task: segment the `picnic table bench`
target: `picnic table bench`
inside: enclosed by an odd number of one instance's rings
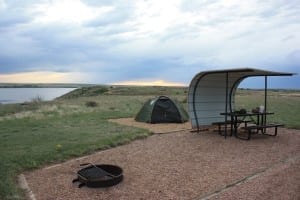
[[[248,136],[247,138],[243,138],[239,137],[240,139],[244,139],[249,140],[251,139],[251,135],[254,133],[258,133],[258,131],[261,131],[263,134],[271,136],[275,136],[277,135],[277,131],[278,127],[282,127],[285,125],[281,124],[263,124],[261,125],[254,125],[242,127],[242,129],[246,130],[247,132],[248,130]],[[274,133],[275,134],[270,134],[266,133],[266,129],[268,129],[269,128],[275,128]],[[254,130],[255,132],[252,131]]]
[[[230,125],[231,127],[231,129],[233,129],[234,123],[232,120],[226,120],[228,121],[213,122],[212,125],[218,126],[218,132],[221,136],[222,134],[222,126],[226,125]],[[251,120],[237,120],[236,123],[239,124],[245,123],[244,124],[244,126],[247,127],[247,124],[250,122],[254,122]],[[232,133],[229,135],[232,136]]]

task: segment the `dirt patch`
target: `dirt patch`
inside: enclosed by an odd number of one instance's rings
[[[283,161],[283,162],[276,164],[269,168],[261,172],[246,180],[240,184],[234,185],[235,186],[230,188],[210,199],[228,199],[233,200],[242,198],[246,200],[261,199],[299,199],[300,183],[300,166],[299,168],[300,161],[300,157],[295,157]]]
[[[144,199],[151,200],[178,199],[182,200],[187,199],[299,199],[300,175],[300,134],[299,130],[279,128],[278,136],[272,137],[257,134],[251,141],[245,141],[230,137],[225,139],[214,132],[193,133],[186,131],[169,134],[156,134],[145,139],[133,141],[129,144],[110,149],[60,164],[25,173],[28,184],[37,199],[45,200],[58,199],[64,200],[89,199],[108,199],[139,200]],[[124,171],[124,180],[119,184],[113,187],[104,189],[103,188],[93,189],[85,187],[79,188],[71,182],[75,177],[80,163],[91,162],[97,164],[115,164],[121,166]]]
[[[280,96],[294,97],[300,97],[300,93],[283,93],[285,94],[280,94]]]
[[[135,118],[122,118],[118,119],[111,119],[108,121],[118,123],[123,125],[132,126],[140,128],[148,129],[149,130],[153,133],[159,134],[160,133],[166,133],[180,131],[187,130],[191,130],[191,122],[179,123],[167,123],[157,124],[153,124],[142,122],[138,122],[133,119]]]

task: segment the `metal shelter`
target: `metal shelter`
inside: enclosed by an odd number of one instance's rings
[[[265,111],[267,110],[267,76],[290,76],[295,75],[292,73],[278,72],[249,68],[238,68],[236,69],[217,70],[209,71],[204,71],[197,74],[192,80],[189,87],[188,98],[188,107],[190,119],[192,124],[192,128],[199,130],[199,127],[205,125],[210,125],[214,122],[221,121],[227,121],[227,116],[221,116],[220,113],[226,113],[231,112],[235,110],[235,94],[238,87],[241,82],[245,79],[249,77],[256,77],[261,76],[265,77],[265,99],[264,103]]]

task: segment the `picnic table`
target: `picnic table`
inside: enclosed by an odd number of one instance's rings
[[[277,135],[277,128],[284,125],[281,124],[267,123],[266,116],[275,114],[272,112],[247,112],[243,113],[237,112],[229,112],[227,113],[220,113],[220,115],[226,115],[230,117],[231,130],[231,134],[233,133],[235,137],[239,138],[240,139],[244,139],[248,140],[251,138],[251,134],[260,132],[261,130],[261,133],[266,135],[275,136]],[[256,124],[254,125],[247,126],[247,123],[245,123],[245,126],[241,128],[248,132],[248,136],[246,138],[238,135],[238,124],[241,122],[245,121],[246,122],[250,122],[245,120],[248,117]],[[273,134],[267,134],[266,131],[267,128],[275,128],[275,133]],[[227,134],[226,132],[225,135]]]

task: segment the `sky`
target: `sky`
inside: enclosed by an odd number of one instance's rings
[[[118,0],[0,0],[0,82],[39,83],[91,83],[95,84],[188,85],[194,76],[201,71],[210,70],[247,67],[300,74],[300,0],[243,0]],[[300,89],[300,77],[298,75],[291,77],[281,77],[271,78],[269,85],[275,88],[293,88]],[[246,87],[259,87],[258,83],[263,86],[263,81],[248,80]]]

